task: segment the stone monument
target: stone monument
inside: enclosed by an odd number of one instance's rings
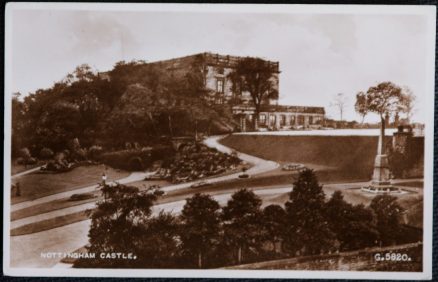
[[[374,163],[373,175],[370,186],[361,187],[363,191],[375,193],[396,193],[400,192],[399,188],[392,186],[390,179],[390,173],[389,166],[388,157],[385,153],[384,135],[384,129],[379,136],[377,154]]]

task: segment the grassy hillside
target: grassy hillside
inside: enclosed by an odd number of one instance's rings
[[[323,166],[328,170],[351,176],[358,179],[367,179],[372,175],[373,164],[377,148],[378,138],[373,136],[279,136],[257,135],[231,135],[222,140],[221,143],[242,152],[278,162],[293,162]],[[386,141],[390,143],[391,139],[387,137]]]

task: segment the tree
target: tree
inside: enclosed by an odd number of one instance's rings
[[[197,193],[191,198],[186,199],[186,203],[183,208],[181,216],[182,224],[181,240],[182,240],[184,251],[197,258],[197,266],[200,268],[204,267],[204,256],[217,245],[220,228],[220,205],[209,195],[205,195]]]
[[[255,129],[257,127],[261,105],[269,99],[278,98],[278,89],[276,89],[276,79],[275,77],[276,69],[268,62],[259,58],[246,57],[238,61],[235,70],[228,75],[233,84],[233,88],[240,92],[247,91],[250,95],[255,108],[254,119]]]
[[[377,219],[377,230],[379,231],[381,244],[385,245],[389,244],[393,244],[397,242],[397,240],[401,234],[401,225],[399,219],[403,211],[401,207],[398,203],[396,197],[385,194],[374,197],[370,204],[370,208],[374,211]]]
[[[335,237],[333,233],[330,229],[325,214],[325,195],[322,189],[313,170],[307,169],[299,174],[298,178],[293,184],[293,188],[290,193],[289,200],[286,204],[286,213],[287,229],[285,239],[285,246],[291,253],[298,252],[302,254],[318,254],[324,251],[329,251],[333,249],[334,241]]]
[[[342,93],[339,93],[334,96],[333,101],[331,104],[331,106],[335,107],[338,109],[340,116],[340,121],[343,121],[343,114],[348,101],[347,97]]]
[[[25,116],[26,110],[25,105],[20,99],[21,95],[18,91],[17,93],[13,93],[12,97],[11,118],[12,123],[11,128],[11,138],[12,138],[11,142],[12,147],[11,149],[12,157],[16,157],[19,153],[19,149],[24,145],[26,137],[24,135],[24,130],[26,126],[26,121]]]
[[[277,252],[276,244],[281,241],[281,240],[285,234],[286,222],[286,212],[281,206],[277,205],[269,205],[263,209],[262,222],[262,232],[265,238],[264,239],[272,243],[274,253]]]
[[[131,237],[133,241],[135,249],[134,251],[138,258],[134,261],[135,265],[133,266],[140,268],[174,268],[180,257],[180,230],[181,224],[178,217],[171,214],[161,211],[158,215],[150,218],[145,224],[141,226],[143,228],[136,229],[136,233],[132,233]]]
[[[223,209],[223,215],[225,237],[229,239],[231,245],[237,249],[237,263],[241,263],[243,260],[243,252],[248,250],[252,247],[258,247],[260,239],[260,228],[261,226],[260,221],[261,213],[260,209],[262,200],[251,191],[245,189],[241,189],[233,194],[227,204]]]
[[[359,93],[356,99],[356,111],[362,114],[371,112],[379,115],[381,121],[381,125],[379,142],[378,155],[384,155],[384,150],[385,118],[386,116],[390,117],[397,112],[406,112],[409,101],[407,96],[400,87],[390,82],[383,82],[369,88],[366,93]]]
[[[147,260],[146,254],[138,253],[144,240],[145,229],[148,225],[152,211],[152,206],[157,198],[155,191],[149,190],[140,192],[136,187],[118,184],[114,186],[106,185],[102,186],[102,191],[105,196],[104,200],[97,202],[97,208],[88,212],[91,219],[91,224],[89,232],[89,252],[96,253],[107,253],[112,252],[133,253],[137,255],[139,260]],[[97,258],[93,263],[98,266],[115,267],[129,267],[132,261],[120,259],[108,260]],[[87,263],[79,261],[79,265]]]
[[[77,136],[80,136],[83,129],[79,124],[81,117],[79,107],[74,103],[61,100],[53,104],[47,106],[46,108],[39,117],[36,123],[35,136],[37,144],[44,147],[48,147],[58,151],[66,148],[66,144],[71,140]]]
[[[404,103],[401,103],[397,112],[396,111],[397,116],[399,112],[406,113],[407,122],[411,122],[415,109],[414,108],[416,100],[416,98],[410,88],[404,86],[403,90],[405,94],[405,98]]]
[[[32,158],[31,154],[28,148],[22,148],[19,153],[19,156],[23,159],[23,163],[25,166],[29,163]]]
[[[365,117],[368,113],[367,108],[366,94],[365,93],[361,91],[362,92],[357,93],[356,97],[355,110],[358,114],[360,114],[362,118],[361,123],[362,125],[364,122]]]
[[[341,192],[337,191],[332,194],[330,199],[326,204],[326,215],[330,225],[331,230],[335,233],[337,238],[340,243],[340,250],[346,250],[359,249],[373,245],[378,236],[378,233],[375,226],[373,212],[362,205],[354,205],[350,204],[345,201]]]

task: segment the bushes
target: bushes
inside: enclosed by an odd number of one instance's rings
[[[26,160],[30,158],[31,158],[31,154],[28,148],[22,148],[19,153],[20,157],[24,159],[22,160]]]
[[[183,146],[181,146],[171,161],[166,162],[167,167],[162,166],[169,169],[172,176],[172,180],[176,183],[183,182],[220,174],[230,169],[236,168],[241,163],[240,159],[235,156],[222,153],[215,149],[210,148],[202,144],[196,143],[188,143]]]
[[[160,145],[162,146],[157,146],[153,148],[143,148],[148,150],[150,153],[151,161],[153,162],[158,160],[162,160],[174,157],[175,151],[172,147],[168,146],[166,146]]]
[[[88,150],[88,157],[93,160],[97,160],[100,156],[101,155],[103,150],[101,146],[93,145]]]
[[[142,159],[139,157],[133,157],[129,160],[129,164],[130,170],[135,171],[143,170],[145,168]]]
[[[146,168],[150,165],[150,156],[149,152],[143,152],[140,150],[121,150],[123,151],[118,151],[100,154],[99,160],[103,163],[112,167],[126,170],[131,171],[142,170]]]
[[[24,165],[32,165],[36,164],[38,160],[36,158],[32,157],[30,152],[28,148],[22,148],[19,152],[19,158],[17,158],[17,164]]]
[[[99,161],[114,168],[124,169],[130,171],[137,171],[146,169],[150,167],[154,161],[161,160],[174,156],[174,150],[169,146],[157,146],[159,147],[149,148],[145,147],[140,149],[123,150],[100,154],[98,158]]]
[[[50,149],[45,147],[40,150],[39,156],[40,158],[45,160],[50,159],[54,156],[54,154],[53,150]]]
[[[92,221],[88,251],[93,252],[122,249],[137,254],[137,260],[114,261],[110,260],[78,260],[74,267],[91,267],[150,268],[216,268],[235,264],[305,255],[314,255],[316,259],[328,258],[320,255],[340,251],[347,251],[379,246],[376,235],[382,238],[396,231],[399,237],[384,241],[382,245],[418,242],[422,237],[422,229],[400,226],[398,220],[400,211],[395,198],[387,195],[378,195],[369,207],[349,204],[344,200],[341,192],[335,192],[328,202],[315,174],[310,170],[302,171],[295,182],[285,209],[280,205],[271,205],[262,210],[262,201],[253,191],[242,189],[233,193],[225,206],[221,208],[219,204],[212,196],[197,194],[187,199],[180,216],[162,212],[156,215],[151,211],[160,193],[159,187],[153,185],[141,193],[138,188],[118,184],[114,186],[106,185],[102,192],[107,193],[106,201],[97,202],[97,209],[88,214]],[[117,216],[121,210],[126,216],[121,217]],[[298,261],[308,259],[299,256]]]

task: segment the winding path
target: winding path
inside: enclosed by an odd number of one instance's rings
[[[50,195],[32,200],[22,202],[15,204],[11,205],[11,211],[14,211],[30,207],[36,205],[49,202],[60,199],[67,198],[74,194],[86,193],[95,191],[98,187],[98,184],[63,192]],[[121,184],[125,184],[129,183],[143,180],[147,175],[153,174],[153,172],[133,172],[128,176],[119,180],[111,182],[112,183],[116,182]]]
[[[71,252],[87,244],[88,242],[88,232],[91,221],[86,220],[45,231],[40,232],[27,235],[15,236],[11,236],[11,249],[14,253],[11,259],[11,266],[16,267],[53,267],[58,263],[59,259],[49,259],[41,258],[41,252]],[[178,200],[176,201],[157,205],[153,207],[153,214],[157,214],[161,211],[168,212],[176,214],[180,213],[186,201],[184,200]],[[276,195],[289,192],[292,187],[280,187],[282,188],[262,189],[253,190],[256,195],[263,196],[267,196]],[[224,205],[231,197],[232,191],[226,193],[213,195],[212,197],[219,202],[220,205]]]
[[[93,192],[97,189],[98,185],[92,185],[86,187],[50,195],[33,200],[22,202],[12,205],[11,211],[14,211],[40,204],[69,197],[74,194]],[[243,161],[253,165],[246,173],[250,175],[253,175],[273,170],[279,167],[279,164],[275,162],[266,160],[246,154],[237,152],[237,156]],[[221,145],[218,141],[225,136],[213,136],[208,138],[204,142],[204,144],[221,152],[230,154],[233,150],[225,146]],[[121,184],[127,184],[129,183],[143,180],[146,176],[154,174],[154,172],[135,172],[128,176],[116,181]],[[165,192],[173,191],[188,188],[197,181],[190,182],[166,186],[161,189]],[[241,172],[212,178],[205,180],[210,183],[214,183],[234,179],[236,179]],[[39,169],[29,170],[22,174],[27,174],[35,171]]]
[[[11,176],[11,179],[14,179],[21,176],[35,172],[40,170],[41,168],[41,166],[40,166],[27,170],[23,171],[19,173],[17,173]]]
[[[88,233],[90,221],[86,220],[45,231],[26,235],[10,237],[11,264],[12,267],[53,267],[58,261],[55,259],[45,259],[41,258],[41,252],[48,252],[52,251],[61,252],[70,252],[75,250],[88,243]],[[28,224],[89,209],[94,207],[96,203],[86,203],[86,204],[70,207],[16,220],[11,222],[11,228],[16,228]],[[18,203],[11,206],[11,211],[15,211],[32,206],[57,200],[69,197],[74,194],[92,192],[97,188],[97,185],[90,185],[90,186],[55,194],[29,201]],[[276,169],[279,165],[278,163],[237,152],[238,157],[243,161],[253,165],[246,173],[250,175],[254,175]],[[161,210],[176,213],[180,212],[186,200],[178,200],[178,201],[157,205],[153,208],[155,213]],[[226,153],[230,153],[234,150],[222,145],[218,141],[225,136],[213,136],[205,139],[204,144],[221,152]],[[123,179],[118,180],[117,183],[126,184],[142,180],[149,174],[153,172],[147,173],[136,172]],[[196,181],[163,187],[162,190],[166,192],[173,191],[190,187]],[[208,179],[207,182],[212,183],[219,182],[227,180],[236,179],[240,173],[235,173]],[[255,191],[256,194],[265,195],[278,193],[289,188],[279,188],[262,191],[262,189]],[[232,193],[225,193],[212,196],[223,204],[229,199]],[[34,171],[26,171],[25,174],[33,172]]]
[[[58,263],[59,259],[45,259],[41,258],[41,252],[71,252],[87,244],[90,221],[89,219],[49,230],[22,236],[10,236],[11,267],[44,267],[67,266]],[[11,222],[11,229],[28,224],[88,209],[95,207],[95,202],[53,211],[21,219]],[[51,201],[68,197],[76,193],[82,193],[94,191],[97,185],[91,185],[91,186],[52,195],[34,200],[21,203],[12,206],[12,210],[16,210]],[[274,162],[261,159],[256,157],[241,153],[237,153],[239,158],[248,163],[254,164],[247,172],[250,176],[276,169],[279,165]],[[181,199],[157,205],[152,208],[155,214],[161,210],[174,213],[179,213],[186,201]],[[286,193],[290,191],[291,187],[276,187],[274,188],[262,187],[252,190],[258,195],[267,197]],[[231,149],[222,145],[218,142],[223,136],[213,136],[206,139],[204,142],[207,146],[215,148],[224,153],[232,153]],[[134,173],[129,176],[116,182],[124,184],[141,180],[148,174],[146,173]],[[225,204],[232,194],[230,191],[224,192],[219,191],[212,195],[221,205]],[[161,188],[165,191],[172,191],[185,188],[191,186],[194,182],[168,186]],[[236,178],[240,173],[232,174],[209,179],[208,182],[212,183]],[[340,186],[337,184],[328,184],[324,186],[328,188],[332,185],[337,185],[338,187],[351,187],[352,183],[345,183]],[[187,196],[193,193],[189,190]],[[357,185],[361,183],[353,183]]]

